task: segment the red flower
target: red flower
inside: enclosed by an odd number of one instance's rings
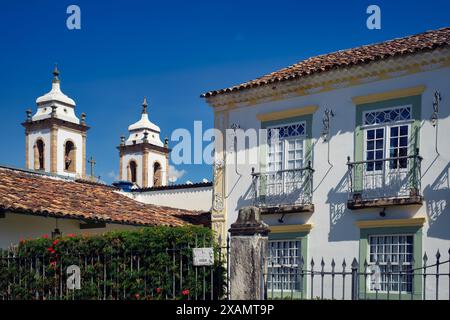
[[[48,250],[47,251],[51,252],[55,250],[51,247],[50,247],[46,249]]]
[[[44,234],[42,237],[42,238],[47,239],[49,238],[48,234]]]
[[[51,260],[50,265],[52,268],[56,268],[56,261],[52,261]]]
[[[186,296],[189,295],[190,291],[187,289],[186,289],[182,291],[182,295]]]
[[[137,293],[136,292],[135,297],[137,300],[141,298],[140,297],[139,293]]]
[[[59,242],[58,238],[57,240],[56,238],[53,242],[53,245],[57,245]]]
[[[160,294],[162,290],[161,289],[159,286],[157,289],[156,287],[156,293],[159,294]]]
[[[20,244],[25,244],[26,241],[24,239],[20,239]]]
[[[76,234],[70,233],[72,234],[68,234],[67,237],[71,238],[76,236],[74,235]]]

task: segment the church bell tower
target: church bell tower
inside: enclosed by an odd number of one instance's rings
[[[86,175],[86,133],[89,128],[86,124],[86,116],[83,112],[80,120],[75,113],[75,102],[61,91],[60,86],[59,72],[56,65],[53,74],[52,87],[51,91],[36,100],[37,110],[34,116],[29,108],[26,113],[27,117],[26,121],[21,124],[25,127],[26,143],[26,169],[37,170],[77,178],[84,178]]]
[[[142,106],[141,119],[128,127],[129,135],[128,140],[121,136],[121,142],[119,147],[120,161],[120,179],[123,181],[128,181],[133,183],[142,188],[168,185],[169,151],[167,138],[163,144],[160,138],[160,128],[149,120],[147,108],[148,108],[147,101],[145,97]]]

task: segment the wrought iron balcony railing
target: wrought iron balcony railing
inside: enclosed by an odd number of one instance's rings
[[[282,170],[271,172],[256,173],[252,169],[252,189],[254,197],[254,205],[263,208],[289,206],[301,206],[312,205],[313,181],[313,170],[310,161],[306,167],[299,169]],[[306,210],[299,211],[311,211],[311,207]]]
[[[378,206],[404,204],[418,204],[422,202],[421,185],[421,163],[422,157],[418,155],[418,150],[414,155],[363,161],[351,162],[348,156],[349,194],[349,199],[348,204],[349,208],[355,208],[361,205]]]

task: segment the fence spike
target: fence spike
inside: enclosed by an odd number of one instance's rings
[[[355,259],[357,258],[354,258],[351,265],[353,269],[354,267],[354,269],[358,268],[359,265],[357,260]]]
[[[439,249],[438,249],[436,254],[436,258],[439,262],[439,260],[441,256]]]
[[[428,262],[428,257],[426,253],[426,251],[423,257],[423,260],[426,265],[427,260]]]
[[[345,257],[343,260],[342,266],[345,270],[346,264]]]
[[[313,268],[315,264],[313,258],[312,258],[310,263],[311,267],[312,268]]]
[[[365,258],[364,263],[363,265],[366,270],[368,266],[367,258],[366,260]]]
[[[331,262],[331,266],[334,270],[335,264],[335,262],[334,257]]]
[[[321,267],[324,268],[325,264],[323,257],[322,258],[321,263]]]

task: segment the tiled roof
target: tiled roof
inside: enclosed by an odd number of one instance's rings
[[[403,56],[436,49],[450,45],[450,27],[429,31],[419,34],[396,39],[375,44],[368,45],[317,56],[301,61],[293,65],[241,84],[227,88],[218,90],[210,91],[201,95],[201,97],[209,97],[221,94],[229,93],[251,88],[299,78],[310,75],[337,69],[360,65],[397,56]]]
[[[209,221],[209,213],[205,213],[140,203],[118,192],[117,188],[97,183],[91,183],[27,171],[4,167],[0,167],[0,211],[8,211],[29,214],[103,222],[146,226],[157,225],[179,226],[188,223],[208,225]]]

